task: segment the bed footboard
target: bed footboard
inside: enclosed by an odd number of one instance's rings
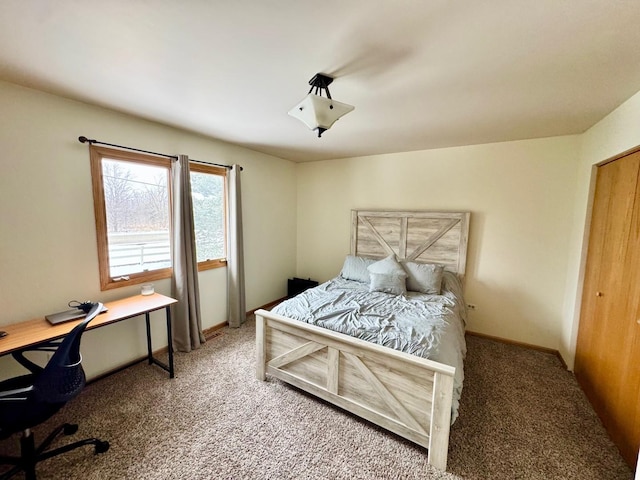
[[[257,378],[264,381],[268,374],[325,400],[428,449],[428,463],[442,470],[446,470],[455,368],[447,365],[424,359],[291,319],[263,310],[257,310],[256,318]]]

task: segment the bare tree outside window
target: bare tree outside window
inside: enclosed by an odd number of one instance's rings
[[[197,262],[225,258],[225,220],[224,177],[216,175],[198,172],[191,172],[191,183],[196,242]]]
[[[109,231],[116,232],[122,231],[128,222],[128,216],[131,210],[131,204],[133,201],[134,193],[131,187],[131,173],[122,162],[112,161],[103,161],[103,178],[104,198],[106,206],[107,222]]]
[[[155,174],[150,184],[145,185],[142,197],[146,206],[147,204],[149,216],[146,220],[151,227],[156,230],[160,230],[166,227],[169,216],[169,204],[168,191],[166,183],[166,175]]]
[[[220,267],[226,265],[226,179],[227,169],[211,165],[192,162],[190,166],[190,173],[197,260],[199,270],[203,270]]]
[[[170,181],[171,159],[92,145],[90,149],[93,195],[95,211],[99,269],[101,290],[105,290],[168,278],[172,275],[171,214],[171,185]],[[226,266],[226,168],[213,165],[192,162],[190,166],[198,268],[199,271]]]
[[[104,192],[106,212],[111,277],[171,267],[170,242],[170,226],[168,194],[167,184],[168,180],[166,168],[104,158],[102,162]]]

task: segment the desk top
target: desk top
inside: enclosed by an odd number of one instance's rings
[[[0,326],[0,330],[6,331],[8,335],[0,339],[0,356],[41,343],[63,337],[71,331],[82,319],[75,320],[55,325],[51,325],[45,318],[41,318]],[[107,312],[100,314],[89,323],[86,330],[90,330],[133,317],[167,307],[177,302],[177,300],[157,293],[147,296],[139,295],[103,304],[108,308]]]

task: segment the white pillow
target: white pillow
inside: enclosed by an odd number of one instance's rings
[[[350,255],[346,256],[340,275],[343,278],[369,284],[370,280],[369,274],[367,267],[377,261],[376,260],[367,258]]]
[[[377,291],[397,295],[402,295],[406,293],[406,288],[405,275],[376,273],[370,272],[371,280],[369,290],[371,292]]]
[[[406,282],[406,286],[409,291],[414,291],[429,294],[435,294],[439,296],[441,289],[444,266],[433,264],[423,264],[412,262],[405,262],[404,267],[408,275]]]

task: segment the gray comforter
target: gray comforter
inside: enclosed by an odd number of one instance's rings
[[[466,352],[464,333],[466,311],[460,282],[455,274],[445,272],[441,295],[431,295],[409,292],[405,295],[395,295],[379,292],[370,292],[368,284],[337,277],[282,303],[274,308],[273,312],[290,318],[312,324],[377,344],[455,367],[454,390],[452,408],[452,423],[457,416],[459,402],[464,377],[463,362]]]

